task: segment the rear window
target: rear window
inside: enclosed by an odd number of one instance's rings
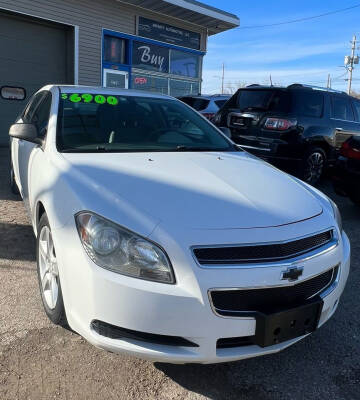
[[[208,106],[210,102],[210,100],[200,98],[192,97],[181,97],[179,99],[196,110],[199,111],[205,110]]]
[[[238,94],[237,105],[241,111],[272,111],[289,112],[289,104],[290,96],[288,92],[280,90],[267,89],[265,90],[251,90],[247,89],[245,90],[240,90]]]
[[[297,114],[303,116],[312,117],[316,117],[318,118],[322,116],[323,112],[324,97],[323,93],[314,91],[294,91],[292,98],[292,111]]]
[[[216,100],[215,103],[219,108],[222,108],[223,106],[227,101],[227,99],[225,100]]]

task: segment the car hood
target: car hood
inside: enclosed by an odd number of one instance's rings
[[[204,152],[160,152],[151,153],[63,153],[63,157],[69,162],[69,171],[75,187],[84,186],[96,188],[97,204],[101,204],[101,197],[104,197],[104,207],[108,207],[112,198],[114,204],[129,204],[136,212],[163,224],[195,229],[207,229],[264,228],[290,224],[314,217],[322,212],[321,204],[314,195],[288,175],[245,152],[224,153]]]

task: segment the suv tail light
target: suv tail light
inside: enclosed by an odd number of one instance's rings
[[[358,149],[352,146],[350,141],[345,141],[347,142],[344,142],[340,150],[340,154],[343,156],[348,157],[346,158],[356,159],[360,160],[360,149]]]
[[[297,125],[297,121],[295,120],[289,119],[271,118],[267,118],[265,122],[264,126],[266,129],[282,131],[288,130],[288,129]]]
[[[212,120],[212,119],[215,115],[215,113],[202,113],[202,115],[206,118],[210,120]]]

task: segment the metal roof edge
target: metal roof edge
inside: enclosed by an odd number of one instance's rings
[[[200,2],[196,0],[161,0],[170,4],[189,10],[217,19],[221,21],[226,22],[235,26],[240,26],[240,19],[235,15]]]

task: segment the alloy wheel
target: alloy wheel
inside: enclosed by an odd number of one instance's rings
[[[310,154],[306,160],[304,179],[306,182],[313,183],[317,182],[320,178],[322,174],[324,166],[324,157],[322,153],[318,152],[314,152]]]
[[[39,265],[41,288],[43,293],[43,297],[48,307],[52,310],[56,307],[59,294],[59,277],[58,268],[54,246],[51,232],[48,226],[43,226],[40,232],[39,241]]]

